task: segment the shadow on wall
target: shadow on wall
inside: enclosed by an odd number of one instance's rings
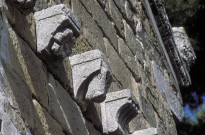
[[[38,59],[31,49],[28,46],[10,27],[9,30],[9,35],[10,39],[8,44],[11,61],[11,65],[7,64],[3,59],[3,67],[5,71],[5,83],[7,84],[6,88],[9,88],[8,92],[9,96],[12,95],[14,103],[14,107],[18,110],[22,117],[24,121],[29,127],[34,134],[41,134],[52,133],[57,135],[64,134],[76,134],[87,133],[85,126],[85,122],[79,109],[64,88],[48,73],[46,68],[42,61]],[[13,121],[15,124],[15,126],[18,126],[18,121],[14,117]]]

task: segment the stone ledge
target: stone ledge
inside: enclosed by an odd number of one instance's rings
[[[178,80],[181,86],[189,86],[191,83],[191,81],[185,65],[183,63],[182,58],[180,55],[175,42],[174,39],[172,28],[168,18],[164,7],[162,4],[161,0],[150,0],[150,2],[152,10],[154,13],[155,20],[157,24],[160,34],[165,45],[166,50],[168,54],[174,70],[176,74]]]

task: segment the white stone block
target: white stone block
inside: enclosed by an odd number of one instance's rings
[[[69,57],[72,68],[73,85],[74,91],[74,96],[79,102],[83,102],[87,100],[90,101],[98,102],[102,102],[105,98],[106,93],[109,86],[111,82],[112,77],[111,76],[111,70],[107,59],[105,55],[99,50],[93,50],[87,52]]]
[[[45,53],[49,55],[54,56],[57,58],[65,58],[65,57],[70,55],[72,51],[72,48],[75,44],[75,38],[79,36],[80,34],[80,24],[78,20],[75,15],[71,12],[72,11],[63,4],[60,4],[37,12],[36,11],[34,15],[36,24],[37,45],[37,52],[42,54],[41,55]]]
[[[101,104],[102,126],[103,124],[103,133],[111,135],[127,135],[128,133],[128,131],[126,129],[126,127],[131,119],[133,119],[138,113],[138,109],[139,109],[137,100],[136,99],[132,93],[132,91],[128,89],[123,89],[125,90],[122,90],[110,93],[107,94],[106,97],[105,101],[102,103]]]

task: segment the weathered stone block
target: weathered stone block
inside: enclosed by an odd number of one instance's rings
[[[135,12],[137,12],[137,9],[139,5],[137,4],[139,4],[139,0],[129,0],[130,5]]]
[[[164,103],[162,102],[166,100],[160,100],[160,97],[161,95],[158,89],[152,88],[153,89],[147,88],[146,89],[146,96],[147,94],[146,99],[148,99],[150,103],[152,103],[154,110],[155,108],[156,113],[159,113],[160,115],[161,108],[162,110],[161,103]]]
[[[174,92],[171,87],[168,81],[163,75],[154,61],[152,63],[153,69],[153,73],[156,81],[156,85],[159,90],[166,100],[170,107],[172,111],[179,120],[183,120],[182,119],[184,115],[183,106],[179,99],[178,98],[176,94],[174,94]]]
[[[89,135],[101,135],[101,133],[94,128],[93,124],[86,120],[86,126],[89,133]]]
[[[5,135],[3,134],[7,135],[12,134],[16,135],[20,135],[19,132],[12,122],[9,115],[5,106],[6,106],[5,104],[9,102],[6,96],[6,93],[4,91],[4,87],[2,83],[3,83],[2,72],[0,75],[0,135]],[[1,64],[0,62],[0,66],[2,66]]]
[[[172,30],[173,30],[173,34],[176,45],[180,55],[183,60],[183,61],[185,64],[188,71],[190,71],[190,66],[195,62],[196,56],[192,46],[186,33],[183,27],[173,27]]]
[[[147,128],[149,129],[138,130],[140,131],[136,131],[131,135],[158,135],[157,128]]]
[[[66,6],[62,4],[60,4],[35,13],[35,15],[34,13],[36,25],[37,43],[37,52],[41,54],[42,55],[46,55],[41,53],[45,53],[48,55],[53,55],[57,57],[58,58],[64,58],[69,55],[71,54],[72,50],[71,48],[75,45],[75,38],[79,36],[80,32],[80,24],[78,20],[74,14],[72,13],[70,9],[66,8]]]
[[[19,131],[17,129],[14,125],[10,120],[6,121],[4,121],[6,120],[2,121],[1,125],[1,129],[0,133],[2,133],[2,135],[20,135]]]
[[[93,124],[93,126],[101,132],[102,131],[102,127],[101,112],[101,108],[99,103],[93,102],[95,103],[90,103],[88,104],[86,112],[84,112],[85,119],[89,120],[89,122]]]
[[[104,52],[105,52],[105,48],[104,43],[102,39],[103,38],[103,34],[101,30],[93,19],[91,15],[89,14],[85,8],[81,3],[79,0],[74,0],[73,2],[72,0],[73,10],[73,11],[80,21],[81,22],[83,22],[81,32],[82,34],[91,46],[94,49],[98,49]]]
[[[7,32],[8,36],[4,39],[7,39],[7,44],[6,42],[3,44],[9,48],[7,56],[8,54],[10,57],[9,59],[7,58],[4,59],[5,62],[7,67],[5,68],[15,71],[22,80],[26,83],[29,88],[29,90],[33,95],[33,96],[37,98],[40,103],[45,107],[49,106],[48,105],[48,100],[47,93],[48,87],[44,84],[47,83],[47,69],[43,63],[35,54],[23,40],[15,33],[11,27],[9,27]]]
[[[7,19],[8,17],[8,22],[12,27],[17,34],[31,47],[33,51],[36,51],[36,40],[35,25],[33,13],[30,13],[30,14],[26,16],[22,14],[19,10],[14,7],[14,5],[7,3],[8,4],[4,4],[4,11],[6,15]]]
[[[112,135],[110,134],[126,135],[128,131],[127,132],[126,127],[131,119],[135,116],[137,115],[139,107],[138,108],[138,103],[135,98],[131,91],[127,89],[126,89],[115,92],[109,93],[108,93],[104,102],[102,103],[101,104],[101,110],[103,129],[103,133]]]
[[[117,44],[117,35],[116,30],[115,30],[113,25],[112,24],[109,20],[106,14],[100,6],[98,2],[94,0],[87,1],[83,0],[78,0],[80,1],[84,4],[87,10],[88,11],[90,12],[94,20],[97,22],[99,28],[100,26],[101,30],[111,42],[111,43],[114,47],[116,51],[118,49]]]
[[[61,126],[54,120],[46,110],[46,109],[41,106],[36,100],[33,100],[34,108],[35,108],[34,111],[35,126],[34,127],[32,130],[33,133],[37,135],[65,135],[63,132],[63,130]]]
[[[133,20],[133,14],[131,10],[131,7],[128,1],[126,0],[125,1],[125,6],[124,4],[126,16],[129,21],[132,22]]]
[[[101,6],[102,5],[104,7],[105,7],[107,0],[97,0]]]
[[[131,50],[133,54],[139,53],[143,52],[141,51],[142,49],[138,43],[137,43],[135,35],[133,32],[133,31],[130,26],[129,26],[125,20],[123,20],[124,28],[125,32],[124,30],[125,34],[124,32],[125,36],[125,40],[128,46]]]
[[[134,78],[135,78],[136,82],[139,82],[141,78],[140,77],[138,70],[137,64],[134,58],[135,58],[135,57],[128,47],[125,43],[123,39],[119,38],[118,37],[118,41],[119,53],[128,67],[131,71]]]
[[[45,84],[46,76],[45,74],[46,70],[41,60],[39,60],[32,50],[29,47],[16,33],[11,27],[8,23],[8,21],[5,12],[2,10],[1,18],[3,19],[2,22],[3,27],[0,31],[1,37],[1,48],[0,50],[1,62],[4,63],[4,68],[8,70],[5,72],[10,78],[13,82],[14,84],[16,78],[21,78],[18,80],[23,80],[29,88],[28,88],[32,93],[34,96],[38,98],[42,105],[47,106],[46,88]],[[23,82],[19,82],[15,82],[20,84]],[[23,95],[27,95],[28,91]],[[41,76],[40,78],[38,77]],[[15,85],[14,88],[16,87]]]
[[[153,106],[152,108],[152,104],[148,101],[150,100],[148,100],[142,96],[140,97],[141,107],[140,105],[141,109],[141,110],[143,113],[145,118],[149,124],[150,126],[155,127],[158,125],[155,123],[157,123],[156,120],[154,112],[155,112]]]
[[[80,37],[76,39],[76,44],[74,48],[72,49],[73,51],[74,56],[76,54],[78,54],[86,52],[92,50],[92,48],[88,42],[85,38],[84,36],[83,38],[82,34]]]
[[[111,15],[112,20],[116,26],[121,35],[124,36],[124,30],[123,21],[122,23],[123,18],[120,12],[114,3],[113,0],[108,0],[106,3],[105,11],[109,14],[110,17]]]
[[[105,99],[105,95],[109,86],[111,82],[111,70],[108,61],[106,57],[101,51],[97,50],[92,50],[94,51],[89,51],[81,54],[70,57],[70,61],[72,68],[73,85],[74,89],[74,97],[79,101],[85,100],[91,101],[100,102]]]
[[[141,26],[142,30],[137,33],[141,33],[141,36],[145,43],[149,42],[153,43],[157,42],[156,36],[150,23],[150,21],[147,17],[146,19],[144,14],[143,16],[141,17],[145,19],[142,19],[142,23],[141,21],[142,25],[141,23],[142,26]],[[143,26],[143,29],[142,27]]]
[[[136,17],[134,18],[136,25],[136,29],[135,30],[136,36],[135,34],[136,38],[137,38],[142,41],[144,34],[143,36],[144,33],[142,25],[143,21],[142,23],[142,17],[140,16],[141,17]]]
[[[67,133],[67,134],[78,135],[82,135],[80,134],[87,135],[88,135],[86,127],[84,118],[81,112],[79,107],[77,105],[72,99],[65,89],[60,85],[58,81],[55,80],[53,76],[49,73],[48,74],[48,82],[49,92],[48,90],[49,96],[49,112],[54,119],[60,124],[63,129],[63,131]]]
[[[1,88],[0,89],[2,89],[5,91],[5,95],[11,100],[5,99],[10,102],[10,107],[16,108],[15,109],[15,111],[19,113],[21,113],[22,116],[21,116],[27,124],[31,127],[35,126],[34,125],[33,113],[32,96],[31,92],[29,89],[29,88],[26,83],[22,80],[20,76],[15,73],[11,68],[4,66],[4,73],[1,73],[0,78],[0,79],[2,82]],[[19,124],[18,122],[14,121],[14,124]],[[17,120],[17,116],[16,118],[13,120]],[[14,115],[13,113],[12,115]]]
[[[25,123],[29,125],[29,127],[34,127],[33,109],[31,94],[28,88],[28,87],[18,75],[9,68],[4,66],[2,66],[2,61],[0,61],[0,66],[1,70],[0,77],[0,133],[7,135],[8,133],[8,135],[12,134],[17,135],[29,133],[30,131]]]
[[[15,134],[13,135],[22,134],[26,134],[27,127],[26,127],[25,123],[29,124],[30,127],[33,127],[34,123],[33,115],[32,96],[31,92],[28,86],[24,81],[24,77],[18,73],[17,74],[18,69],[14,70],[18,62],[16,61],[12,61],[14,60],[13,56],[20,53],[21,52],[15,52],[14,46],[18,46],[19,45],[18,41],[18,37],[16,37],[16,33],[13,31],[9,25],[7,17],[3,6],[2,5],[6,6],[3,0],[0,3],[1,12],[0,13],[0,43],[1,41],[0,50],[0,70],[1,68],[0,75],[0,121],[2,130],[0,129],[3,134]],[[20,73],[23,74],[23,72]]]
[[[148,123],[146,119],[145,119],[143,115],[144,115],[141,111],[137,114],[138,115],[134,117],[129,123],[128,129],[130,134],[135,132],[136,131],[137,131],[147,128],[149,124]]]
[[[125,19],[127,20],[133,29],[136,29],[134,27],[134,23],[133,14],[131,9],[130,0],[128,3],[128,0],[113,0],[116,5]]]
[[[114,75],[117,81],[121,84],[123,88],[127,88],[131,89],[132,88],[131,85],[132,85],[131,82],[131,78],[132,74],[131,73],[124,63],[119,56],[112,46],[106,38],[104,38],[105,45],[106,49],[106,54],[110,63],[111,68]]]
[[[118,91],[119,89],[123,89],[122,86],[118,83],[120,82],[116,82],[118,81],[113,77],[113,80],[108,90],[110,92]]]
[[[125,1],[127,0],[113,0],[118,8],[119,8],[121,13],[125,16],[126,15],[125,6]]]

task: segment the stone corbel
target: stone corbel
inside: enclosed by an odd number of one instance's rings
[[[36,26],[37,46],[37,51],[40,55],[41,56],[46,59],[56,60],[63,59],[68,56],[72,53],[72,48],[75,44],[75,40],[80,34],[80,24],[78,20],[75,15],[71,12],[72,11],[63,4],[61,4],[46,9],[41,11],[35,12],[34,16],[35,18]]]
[[[190,66],[195,62],[196,56],[193,48],[186,33],[184,28],[182,27],[174,27],[172,28],[173,32],[174,40],[176,44],[178,51],[182,59],[182,60],[185,64],[187,70],[190,71]]]
[[[126,129],[129,122],[132,119],[138,114],[139,106],[138,108],[138,103],[133,94],[132,95],[132,91],[128,89],[125,89],[123,90],[110,93],[109,92],[106,96],[105,102],[101,103],[101,112],[103,129],[103,133],[107,135],[127,135],[128,133],[128,131]]]
[[[87,101],[98,102],[102,102],[105,98],[107,91],[112,79],[110,66],[106,57],[100,50],[93,50],[87,52],[69,57],[72,68],[73,85],[74,91],[74,96],[77,101],[81,103],[83,103]]]

